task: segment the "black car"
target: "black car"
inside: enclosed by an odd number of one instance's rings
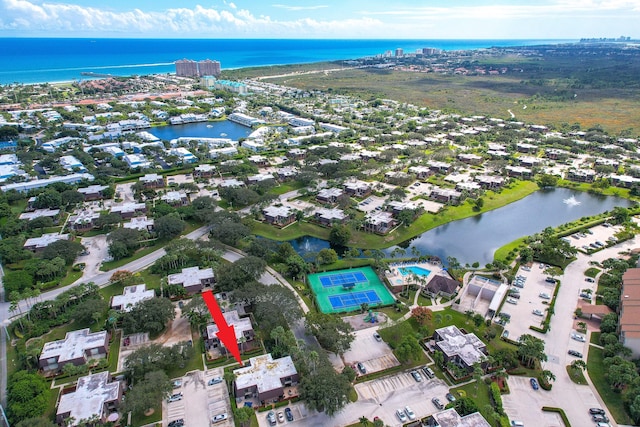
[[[581,358],[583,357],[582,353],[579,352],[575,350],[568,350],[568,354],[573,356]]]
[[[365,374],[367,373],[366,369],[362,363],[360,362],[357,363],[357,368],[360,372],[361,374]]]
[[[184,419],[178,419],[168,423],[168,427],[183,427],[184,425]]]
[[[589,411],[590,414],[593,415],[604,415],[605,413],[605,411],[603,409],[599,408],[590,408]]]
[[[294,419],[291,409],[288,406],[284,411],[287,421],[293,421]]]

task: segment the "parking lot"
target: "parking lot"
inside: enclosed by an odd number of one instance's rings
[[[519,299],[511,297],[515,304],[505,302],[501,309],[501,313],[509,314],[510,318],[505,327],[509,338],[517,341],[520,336],[524,334],[531,334],[538,337],[536,332],[532,331],[529,326],[539,326],[546,316],[546,310],[555,290],[555,283],[546,282],[547,276],[544,272],[544,268],[540,268],[540,263],[534,263],[530,269],[526,267],[521,267],[515,276],[520,278],[523,288],[516,287],[519,291]],[[534,310],[543,315],[539,315],[533,314]],[[541,294],[548,296],[548,299],[541,297]]]
[[[343,359],[346,364],[350,365],[354,365],[359,362],[363,364],[368,374],[369,373],[380,371],[400,364],[389,346],[383,341],[378,341],[374,338],[375,328],[369,328],[354,332],[354,340],[349,350],[344,354]]]
[[[227,387],[224,381],[211,386],[207,385],[210,379],[223,375],[223,370],[219,368],[205,372],[201,371],[191,371],[181,378],[181,385],[174,388],[173,393],[182,393],[182,399],[174,402],[163,402],[163,426],[167,426],[169,422],[180,419],[184,419],[184,425],[191,427],[211,427],[211,419],[216,415],[227,414],[227,419],[216,423],[215,426],[226,427],[234,426]]]
[[[622,230],[622,227],[617,225],[610,225],[607,223],[593,227],[584,233],[575,233],[563,239],[582,252],[588,253],[594,251],[600,250],[604,248],[608,245],[615,244],[615,234]]]

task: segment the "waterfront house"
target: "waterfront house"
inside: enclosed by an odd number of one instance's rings
[[[283,227],[292,223],[296,220],[296,215],[294,210],[287,206],[278,206],[272,205],[263,209],[262,214],[263,212],[264,219],[266,223],[280,227]]]

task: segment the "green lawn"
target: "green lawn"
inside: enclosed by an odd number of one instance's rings
[[[117,372],[117,368],[119,355],[121,332],[122,331],[118,330],[113,333],[109,351],[109,364],[108,368],[109,372],[113,374],[113,373]]]
[[[136,426],[142,426],[154,423],[160,422],[162,419],[162,407],[161,402],[153,407],[153,412],[150,416],[138,415],[132,417],[132,421],[131,425]]]
[[[633,425],[633,422],[625,410],[620,393],[613,391],[605,379],[605,368],[604,363],[603,350],[590,345],[589,350],[587,363],[588,367],[587,371],[590,378],[607,407],[618,424]]]
[[[574,369],[571,365],[567,365],[566,369],[567,373],[572,381],[577,384],[582,385],[587,385],[588,383],[584,375],[584,372],[580,369]]]
[[[474,381],[461,387],[454,388],[454,394],[461,396],[465,396],[472,399],[477,406],[480,412],[487,420],[491,420],[491,414],[487,410],[487,405],[492,406],[490,398],[489,386],[482,381],[478,384]]]
[[[284,183],[272,188],[267,192],[270,194],[276,195],[278,196],[286,193],[291,191],[298,190],[304,187],[303,185],[297,182],[286,182],[288,183]]]
[[[595,278],[597,275],[601,270],[597,268],[593,267],[590,267],[584,272],[585,276],[593,278]]]

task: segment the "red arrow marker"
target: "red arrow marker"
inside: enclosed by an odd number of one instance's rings
[[[241,358],[235,333],[234,326],[229,326],[211,291],[209,290],[202,293],[203,299],[207,306],[212,316],[214,322],[218,327],[218,331],[216,335],[225,347],[234,357],[239,364],[243,365]]]

